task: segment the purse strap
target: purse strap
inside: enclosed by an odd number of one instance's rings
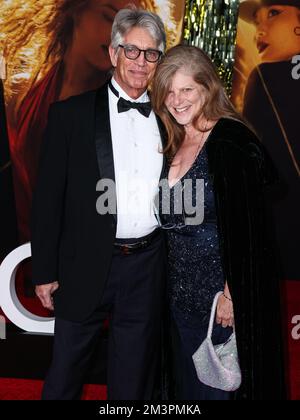
[[[212,333],[215,317],[216,309],[219,296],[223,294],[223,292],[221,291],[217,293],[216,292],[212,306],[211,311],[209,325],[207,335],[207,337],[211,339]]]

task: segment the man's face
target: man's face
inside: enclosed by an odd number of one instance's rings
[[[112,63],[115,68],[114,77],[117,82],[121,87],[131,98],[136,99],[146,90],[154,75],[157,64],[146,61],[143,51],[139,57],[134,60],[126,58],[123,47],[115,50],[110,46],[109,50]],[[131,44],[143,50],[152,49],[157,49],[156,41],[154,40],[147,30],[139,27],[134,27],[124,36],[123,45]]]
[[[256,12],[255,18],[256,34],[255,39],[259,54],[263,62],[272,62],[288,60],[300,51],[300,37],[294,33],[294,28],[300,25],[299,22],[299,18],[300,10],[296,7],[281,5],[272,5],[274,6],[262,7]]]

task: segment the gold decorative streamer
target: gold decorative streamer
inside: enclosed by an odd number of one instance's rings
[[[186,9],[184,23],[184,42],[197,46],[203,49],[211,58],[217,67],[220,76],[223,81],[228,93],[230,94],[232,85],[232,79],[236,38],[237,21],[238,15],[239,0],[186,0]]]

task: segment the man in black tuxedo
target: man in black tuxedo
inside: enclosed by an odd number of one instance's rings
[[[151,399],[159,363],[160,331],[165,257],[163,239],[156,220],[153,203],[162,171],[163,161],[162,149],[163,141],[158,121],[150,106],[147,87],[153,77],[158,62],[165,48],[166,38],[162,21],[157,15],[143,10],[123,9],[116,15],[112,30],[112,39],[109,51],[114,70],[112,80],[97,91],[91,91],[52,105],[42,149],[38,181],[33,201],[32,228],[33,281],[36,286],[36,292],[44,307],[54,310],[56,315],[53,360],[43,388],[43,399],[80,399],[84,378],[97,336],[108,316],[110,321],[108,373],[108,399],[133,400]]]

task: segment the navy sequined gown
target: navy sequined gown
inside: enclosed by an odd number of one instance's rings
[[[221,261],[214,195],[212,181],[209,176],[206,148],[205,144],[188,171],[168,192],[170,199],[170,214],[163,214],[162,203],[162,193],[160,197],[160,217],[162,226],[167,234],[168,252],[168,294],[172,323],[172,340],[174,371],[176,386],[175,397],[179,399],[194,399],[198,400],[217,399],[229,399],[228,393],[208,387],[199,382],[192,360],[192,356],[206,336],[211,307],[215,294],[224,288],[225,283]],[[196,206],[196,179],[204,179],[204,218],[202,223],[197,225],[186,224],[186,213],[176,211],[176,201],[180,200],[180,195],[185,193],[187,180],[192,184],[192,205]],[[231,333],[231,328],[225,328],[215,325],[213,337],[215,344],[225,341]],[[163,178],[168,179],[169,168],[167,164]],[[202,205],[198,202],[197,208]]]

